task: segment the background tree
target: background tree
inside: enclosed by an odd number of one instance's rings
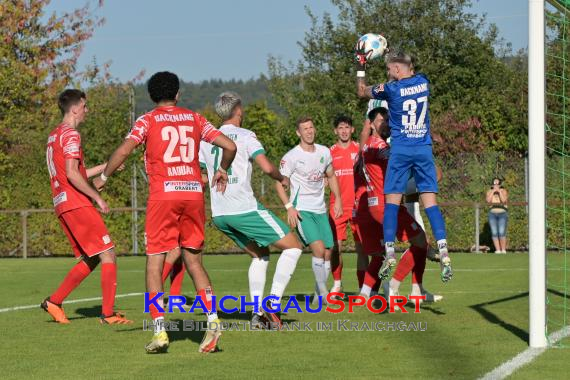
[[[309,114],[315,117],[321,142],[332,143],[334,138],[330,124],[335,115],[348,112],[359,122],[364,119],[365,102],[356,99],[353,51],[358,37],[367,32],[378,32],[386,36],[392,49],[407,51],[416,56],[419,63],[417,71],[427,74],[431,82],[430,107],[434,134],[439,132],[442,142],[435,147],[438,153],[446,155],[455,143],[453,138],[459,133],[471,135],[464,140],[476,142],[470,146],[463,144],[463,151],[474,151],[482,145],[490,150],[511,150],[524,151],[526,147],[526,111],[523,94],[524,80],[520,81],[521,69],[506,62],[504,55],[511,50],[500,43],[495,25],[487,26],[484,19],[469,12],[470,0],[331,0],[340,9],[337,22],[327,13],[320,19],[308,10],[313,25],[300,44],[303,59],[295,64],[286,65],[275,59],[270,59],[270,88],[278,102],[287,112],[290,123],[301,114]],[[385,64],[377,61],[370,64],[367,73],[369,84],[386,81]],[[470,128],[473,124],[481,127]]]

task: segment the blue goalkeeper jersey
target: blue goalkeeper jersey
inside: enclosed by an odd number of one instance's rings
[[[385,100],[388,102],[389,116],[389,126],[391,130],[391,146],[407,146],[432,145],[430,130],[429,105],[428,106],[429,90],[429,81],[425,75],[421,74],[417,74],[413,76],[396,81],[377,85],[372,88],[372,94],[375,99]]]

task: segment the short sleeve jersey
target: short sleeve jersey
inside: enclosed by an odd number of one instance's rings
[[[332,158],[332,165],[339,184],[341,194],[343,209],[345,210],[351,210],[353,206],[355,198],[353,171],[354,165],[358,157],[359,146],[356,142],[351,141],[348,147],[344,148],[337,144],[331,146],[330,151]],[[334,195],[331,191],[330,198],[330,209],[334,208],[335,199]]]
[[[380,202],[383,198],[384,194],[384,176],[386,171],[388,160],[382,153],[384,149],[388,148],[388,144],[380,137],[373,135],[368,138],[363,148],[364,171],[367,184],[367,188],[369,199],[377,198]],[[377,205],[371,204],[369,206],[375,206]]]
[[[292,202],[295,208],[300,211],[308,211],[316,213],[326,213],[326,207],[324,199],[324,179],[326,170],[332,163],[332,157],[328,148],[322,145],[316,144],[314,152],[308,152],[303,150],[299,145],[290,150],[282,159],[280,165],[280,171],[282,175],[290,178],[291,186],[290,202]]]
[[[252,168],[252,161],[260,154],[265,154],[264,148],[252,131],[232,125],[224,125],[219,128],[219,131],[232,140],[237,145],[237,152],[231,167],[227,169],[228,181],[226,189],[224,193],[212,191],[210,193],[212,216],[231,215],[241,214],[257,210],[257,203],[251,186]],[[200,164],[205,165],[210,179],[215,173],[218,169],[222,156],[222,149],[209,143],[202,143],[200,147]]]
[[[200,166],[198,160],[200,141],[211,142],[221,134],[216,128],[201,115],[188,109],[175,106],[165,106],[156,108],[150,112],[138,118],[133,127],[126,138],[145,145],[145,168],[149,178],[149,200],[203,200]]]
[[[430,93],[429,82],[426,76],[422,74],[416,74],[417,75],[397,81],[380,84],[372,88],[372,94],[373,98],[387,101],[390,116],[389,123],[391,131],[391,143],[392,147],[401,146],[431,145],[430,123],[428,98]]]
[[[90,199],[84,194],[78,190],[69,182],[67,178],[65,161],[68,159],[74,159],[78,160],[79,170],[82,176],[87,180],[87,176],[84,161],[83,151],[81,147],[81,137],[78,131],[65,124],[61,124],[50,133],[47,141],[46,158],[50,180],[55,211],[58,216],[67,211],[88,206],[92,206]]]

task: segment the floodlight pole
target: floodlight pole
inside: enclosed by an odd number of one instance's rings
[[[529,112],[528,127],[529,169],[529,271],[529,347],[546,347],[547,343],[546,334],[546,230],[545,173],[545,25],[545,0],[529,0],[529,13],[528,100]]]

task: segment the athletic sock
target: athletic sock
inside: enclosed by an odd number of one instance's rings
[[[160,312],[156,306],[152,302],[149,306],[149,311],[152,319],[155,321],[159,318],[164,316],[164,312]],[[157,292],[149,292],[149,299],[153,299],[159,293]],[[157,302],[164,310],[164,305],[162,297]]]
[[[400,282],[404,280],[407,275],[411,272],[415,264],[413,255],[410,248],[405,251],[397,265],[393,275],[394,279]]]
[[[331,261],[329,260],[325,260],[324,265],[326,276],[326,280],[324,281],[328,282],[328,279],[331,272]]]
[[[280,302],[286,288],[295,270],[298,261],[302,254],[302,250],[297,248],[290,248],[283,251],[280,256],[276,266],[276,270],[274,275],[270,294],[278,298],[278,300],[272,301],[272,305],[278,305]]]
[[[446,238],[446,234],[445,223],[441,212],[438,206],[437,205],[424,209],[427,215],[436,241],[445,240]]]
[[[174,296],[181,296],[181,291],[182,285],[185,273],[185,265],[181,261],[177,261],[172,267],[171,278],[171,284],[169,292],[169,295]]]
[[[101,277],[102,299],[102,315],[106,317],[113,315],[114,311],[114,306],[116,291],[117,281],[116,283],[117,272],[117,268],[115,263],[103,263],[101,266]]]
[[[83,261],[78,262],[68,273],[56,291],[49,297],[51,302],[60,305],[62,304],[64,300],[91,272],[91,270],[87,264]]]
[[[163,264],[162,277],[162,279],[163,285],[166,280],[171,272],[173,265],[173,263],[170,263],[165,261]]]
[[[388,203],[386,203],[384,213],[383,225],[384,239],[387,247],[391,242],[392,246],[395,241],[397,228],[398,228],[398,219],[399,205]],[[386,255],[391,254],[387,249]]]
[[[203,303],[206,307],[208,311],[206,312],[207,316],[208,323],[210,323],[214,321],[219,318],[218,317],[217,312],[212,311],[212,298],[213,292],[210,286],[207,287],[202,289],[200,289],[197,293],[197,295],[200,296]]]
[[[392,278],[389,283],[390,289],[395,293],[399,293],[399,289],[401,282],[402,281],[397,280],[394,278]]]
[[[342,262],[339,262],[337,265],[332,267],[332,271],[334,282],[334,286],[336,287],[340,287],[341,285],[342,274],[343,264]]]
[[[164,320],[164,316],[161,316],[153,319],[154,327],[153,325],[154,334],[156,335],[164,331],[165,331]]]
[[[251,301],[254,302],[256,296],[258,300],[257,302],[258,308],[257,314],[262,315],[262,306],[263,292],[265,287],[266,279],[266,274],[269,262],[269,256],[263,256],[260,258],[252,258],[248,273],[249,286],[250,294]]]
[[[318,291],[320,296],[326,297],[328,292],[326,284],[327,274],[325,268],[325,262],[323,258],[319,258],[312,256],[312,267],[314,274]]]

